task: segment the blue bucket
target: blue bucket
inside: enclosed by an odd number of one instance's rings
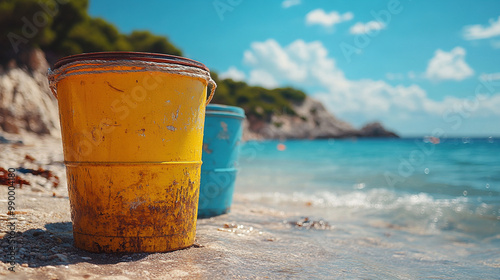
[[[221,105],[209,104],[206,109],[202,161],[199,205],[198,212],[198,217],[201,218],[211,217],[227,213],[231,207],[237,170],[239,147],[243,130],[242,123],[245,117],[244,110],[238,107]]]

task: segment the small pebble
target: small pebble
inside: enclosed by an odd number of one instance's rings
[[[41,229],[35,229],[32,234],[32,235],[36,237],[37,236],[39,236],[45,233],[45,231]]]
[[[92,260],[92,258],[90,257],[80,257],[84,260]]]

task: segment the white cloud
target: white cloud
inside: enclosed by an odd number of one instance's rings
[[[327,14],[323,9],[316,9],[306,15],[306,25],[312,25],[316,24],[321,25],[325,27],[331,27],[342,22],[348,21],[352,19],[353,15],[350,11],[343,14],[341,14],[337,11],[333,11]]]
[[[463,31],[463,35],[466,40],[473,40],[489,38],[493,37],[498,36],[500,35],[500,15],[497,20],[491,19],[489,21],[489,26],[483,26],[479,24],[472,25],[468,26],[465,26]]]
[[[385,28],[386,27],[384,23],[379,21],[370,21],[366,23],[358,22],[349,29],[350,33],[353,34],[369,34],[373,31],[377,31]]]
[[[429,61],[425,75],[428,78],[432,80],[455,80],[459,81],[472,76],[474,72],[465,61],[466,50],[461,47],[456,47],[449,52],[446,52],[439,49],[435,52],[434,57]]]
[[[297,5],[301,4],[301,0],[284,0],[282,3],[282,7],[286,9],[287,8]]]
[[[432,116],[439,119],[445,111],[462,105],[467,100],[453,97],[446,97],[441,101],[436,101],[428,97],[426,91],[414,84],[407,86],[398,85],[394,86],[380,80],[363,79],[359,80],[351,80],[346,77],[342,70],[338,68],[334,59],[328,55],[328,51],[320,41],[309,42],[297,40],[286,46],[282,46],[273,39],[262,42],[255,42],[251,44],[251,48],[245,52],[244,61],[252,68],[249,82],[270,87],[287,84],[303,88],[310,85],[319,90],[310,93],[316,98],[324,102],[328,109],[343,118],[356,123],[362,123],[370,120],[377,119],[387,123],[403,118],[412,119],[416,116]],[[496,94],[480,104],[477,113],[500,115],[500,110],[496,110],[500,104],[500,94]]]
[[[299,60],[303,61],[308,59],[308,54],[307,50],[300,50],[301,46],[294,45],[290,45],[290,48],[294,48],[294,50],[283,49],[275,40],[270,39],[264,42],[255,42],[251,44],[251,49],[244,52],[244,62],[249,65],[258,69],[251,71],[261,70],[260,72],[264,71],[278,74],[277,79],[284,79],[282,78],[303,81],[305,77],[306,71],[293,59],[297,56]],[[293,52],[293,56],[289,55]]]
[[[500,72],[498,73],[492,73],[488,74],[484,73],[480,75],[480,79],[484,81],[493,81],[500,80]]]
[[[256,70],[254,70],[250,72],[250,76],[248,81],[250,85],[261,86],[270,89],[275,88],[279,86],[279,84],[273,76],[272,74],[264,70],[260,69]]]
[[[245,78],[245,73],[244,73],[233,66],[231,66],[228,70],[220,74],[220,78],[223,79],[231,79],[235,81],[243,81]]]

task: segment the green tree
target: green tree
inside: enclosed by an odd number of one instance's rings
[[[223,104],[242,107],[248,115],[253,115],[260,119],[268,121],[273,114],[297,115],[293,108],[293,104],[300,104],[305,99],[306,95],[304,92],[290,87],[284,88],[268,89],[249,85],[244,82],[239,81],[235,81],[231,79],[219,79],[217,74],[213,73],[212,77],[216,82],[218,86],[212,103]]]
[[[111,51],[139,51],[182,55],[181,51],[168,41],[166,37],[158,36],[146,31],[134,31],[130,34],[122,34],[115,26],[103,19],[91,17],[88,13],[88,0],[57,1],[53,0],[42,1],[36,0],[1,0],[0,5],[0,63],[4,64],[12,58],[17,59],[21,54],[34,48],[40,48],[54,58],[86,52]]]
[[[180,56],[182,55],[181,51],[169,42],[166,37],[159,36],[151,34],[149,31],[134,31],[126,37],[131,46],[130,50],[146,52],[161,53],[165,53]]]
[[[56,48],[58,54],[67,55],[87,52],[110,51],[118,50],[117,48],[118,42],[126,46],[123,48],[129,48],[129,45],[123,37],[115,27],[104,20],[99,18],[89,18],[74,25],[65,38],[61,39]]]
[[[0,2],[0,59],[4,62],[8,59],[26,51],[34,47],[40,47],[50,43],[55,36],[54,31],[49,28],[53,21],[53,18],[47,14],[37,2],[32,0],[4,0]],[[54,8],[54,4],[53,6],[48,8]]]
[[[53,22],[50,28],[56,35],[50,43],[42,46],[44,51],[53,53],[57,56],[61,56],[73,54],[76,54],[74,47],[69,50],[65,48],[68,46],[69,34],[79,25],[90,19],[90,17],[87,12],[88,6],[89,5],[88,0],[72,0],[65,4],[58,5]]]

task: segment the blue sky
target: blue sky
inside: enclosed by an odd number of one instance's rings
[[[379,1],[247,0],[138,1],[120,0],[90,1],[90,15],[101,17],[117,25],[122,33],[137,30],[149,30],[156,34],[165,35],[189,57],[205,64],[220,75],[271,88],[277,86],[292,86],[302,89],[309,95],[321,101],[334,115],[359,127],[369,121],[380,121],[403,136],[428,135],[439,132],[451,136],[500,136],[500,1],[439,1],[383,0]]]

